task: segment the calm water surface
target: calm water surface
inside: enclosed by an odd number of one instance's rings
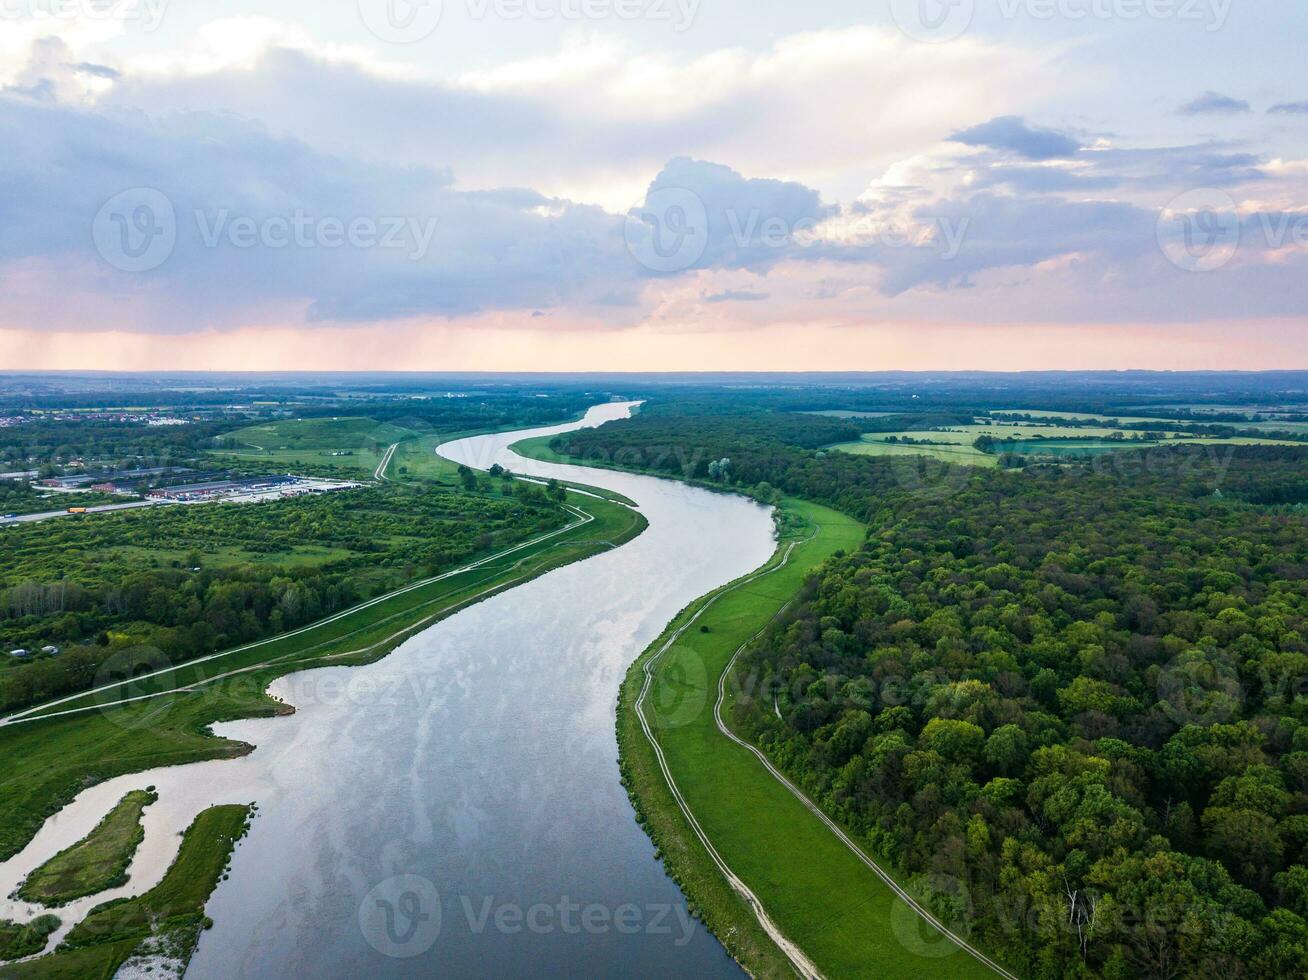
[[[248,759],[173,771],[203,771],[260,803],[260,814],[208,908],[217,925],[204,936],[188,977],[721,977],[742,975],[711,936],[686,916],[681,894],[664,875],[619,783],[613,723],[617,688],[629,664],[690,600],[764,563],[774,547],[770,516],[751,502],[646,477],[522,460],[507,447],[527,435],[549,434],[627,416],[629,405],[604,405],[577,425],[471,439],[442,446],[441,455],[485,469],[496,461],[522,474],[569,479],[615,490],[638,502],[651,527],[623,548],[551,573],[453,616],[407,642],[386,660],[366,668],[318,670],[282,680],[273,689],[300,709],[294,717],[221,726],[220,732],[260,746]]]

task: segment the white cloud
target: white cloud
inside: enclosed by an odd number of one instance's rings
[[[916,45],[895,31],[865,27],[809,33],[782,39],[763,52],[729,48],[690,58],[637,51],[618,41],[595,36],[575,40],[556,52],[445,80],[376,61],[368,52],[316,45],[303,31],[267,18],[212,23],[174,54],[142,56],[126,67],[126,77],[105,104],[162,110],[207,108],[253,118],[326,151],[450,166],[463,187],[530,186],[544,193],[622,210],[638,200],[651,174],[677,154],[728,160],[744,171],[799,180],[835,196],[856,192],[871,173],[932,144],[948,132],[994,114],[996,107],[1031,104],[1052,77],[1046,54],[968,39],[945,47]]]

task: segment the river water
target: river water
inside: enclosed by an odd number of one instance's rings
[[[775,547],[769,512],[747,500],[643,476],[524,460],[508,448],[522,438],[558,433],[628,416],[630,404],[593,408],[579,424],[472,438],[439,447],[443,456],[484,470],[496,462],[526,476],[555,477],[614,490],[637,502],[651,526],[620,549],[565,567],[460,612],[404,643],[386,659],[369,667],[320,669],[280,679],[271,690],[298,708],[295,716],[217,726],[217,732],[258,746],[248,757],[137,774],[94,787],[49,822],[29,848],[0,869],[0,886],[84,834],[127,789],[155,784],[162,799],[147,811],[146,834],[127,887],[108,895],[137,893],[157,881],[176,852],[178,834],[204,805],[256,801],[260,811],[207,909],[216,926],[204,934],[187,977],[738,977],[743,975],[712,936],[686,915],[683,896],[663,872],[619,782],[613,719],[618,686],[631,662],[691,600],[763,564]],[[67,910],[70,922],[105,895]]]

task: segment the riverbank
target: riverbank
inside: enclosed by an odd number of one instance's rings
[[[990,977],[992,972],[935,931],[745,747],[732,741],[718,727],[731,719],[732,691],[747,680],[728,674],[737,652],[783,611],[810,573],[839,550],[859,547],[865,529],[840,513],[805,502],[786,500],[781,505],[784,532],[776,555],[765,569],[702,599],[683,612],[633,666],[623,685],[617,724],[623,775],[640,821],[658,847],[668,873],[682,888],[700,917],[750,973],[761,978],[813,973],[834,977],[901,978]]]
[[[0,726],[0,753],[7,759],[5,777],[0,786],[0,856],[7,860],[25,849],[49,816],[64,808],[89,787],[132,773],[247,755],[254,746],[210,734],[214,724],[248,718],[268,718],[294,710],[266,692],[277,678],[319,667],[359,666],[380,660],[406,640],[452,614],[554,570],[621,546],[646,528],[645,518],[631,508],[587,494],[569,493],[567,506],[576,518],[562,530],[540,536],[433,579],[409,587],[290,634],[175,667],[165,665],[126,684],[80,696]],[[10,874],[6,868],[4,877],[19,877],[31,868]]]
[[[204,915],[204,906],[228,868],[234,849],[247,831],[254,808],[247,805],[215,806],[200,813],[183,835],[178,854],[162,881],[141,896],[100,904],[71,931],[60,951],[48,956],[0,967],[0,978],[7,980],[62,980],[68,978],[131,976],[182,976],[203,930],[210,925]]]

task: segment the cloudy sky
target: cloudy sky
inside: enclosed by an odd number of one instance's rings
[[[274,6],[247,0],[0,0],[0,368],[425,369],[756,369],[1275,368],[1308,366],[1308,77],[1301,63],[1308,8],[1301,0],[616,0],[282,0]]]

